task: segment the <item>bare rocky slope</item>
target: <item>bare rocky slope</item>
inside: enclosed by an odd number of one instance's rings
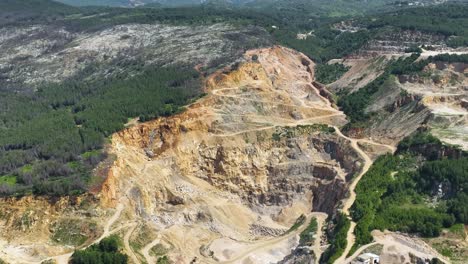
[[[466,136],[467,126],[466,122],[467,80],[466,73],[468,65],[464,63],[449,63],[439,62],[429,64],[420,74],[410,76],[405,75],[394,78],[387,82],[384,88],[373,96],[370,105],[365,109],[369,113],[377,113],[376,117],[371,120],[369,127],[362,129],[355,129],[348,132],[354,137],[370,137],[384,143],[395,144],[422,126],[431,129],[432,133],[448,144],[457,145],[466,150]],[[349,71],[344,74],[340,79],[328,86],[335,93],[343,91],[355,92],[381,75],[389,62],[409,55],[401,52],[393,52],[383,51],[379,54],[369,55],[356,55],[345,59],[333,60],[329,63],[342,63],[350,67]],[[421,59],[425,59],[430,56],[447,53],[452,54],[467,54],[466,50],[458,51],[441,49],[436,51],[424,51],[421,55]]]
[[[0,28],[0,83],[3,90],[25,90],[49,83],[58,83],[71,78],[101,78],[124,72],[131,75],[137,73],[139,69],[152,65],[160,66],[169,65],[198,65],[209,68],[231,62],[241,56],[245,48],[253,47],[269,43],[269,38],[264,30],[253,26],[241,29],[227,24],[216,24],[208,26],[176,26],[164,24],[123,24],[92,31],[75,31],[62,27],[50,25],[8,26]]]
[[[449,146],[456,146],[462,150],[467,150],[466,87],[466,74],[468,65],[461,63],[436,62],[428,64],[420,73],[408,75],[402,75],[390,78],[377,93],[372,96],[365,112],[373,114],[368,126],[360,129],[353,128],[347,131],[348,136],[358,138],[370,138],[386,144],[395,144],[418,129],[423,128],[440,139]],[[447,231],[442,237],[423,241],[416,238],[390,232],[373,232],[375,242],[361,248],[350,256],[344,257],[350,250],[350,244],[354,244],[354,235],[348,231],[348,246],[343,255],[336,263],[351,263],[360,253],[369,252],[380,254],[382,263],[418,263],[424,259],[438,258],[445,263],[451,263],[448,259],[430,247],[434,246],[440,250],[448,247],[455,248],[453,259],[455,264],[466,255],[466,233],[464,229],[458,237]],[[345,91],[354,92],[365,86],[381,74],[390,61],[409,55],[402,52],[401,47],[397,49],[381,49],[372,54],[361,52],[342,60],[334,60],[329,63],[342,63],[350,67],[349,71],[338,80],[329,86],[334,92]],[[426,59],[430,56],[447,53],[452,54],[467,54],[465,49],[456,50],[440,47],[432,51],[423,50],[420,59]],[[430,241],[431,246],[425,242]],[[444,154],[442,149],[440,155]]]
[[[128,193],[131,198],[127,206],[133,218],[148,219],[167,244],[172,244],[171,259],[191,260],[197,258],[209,262],[217,260],[231,262],[247,259],[254,262],[256,258],[272,261],[280,261],[297,242],[294,236],[281,236],[268,243],[268,237],[282,235],[301,214],[309,215],[311,211],[333,212],[339,201],[345,197],[347,182],[361,165],[355,161],[360,159],[348,142],[334,133],[325,125],[318,124],[340,125],[345,122],[343,115],[331,106],[312,85],[312,62],[301,54],[281,47],[251,51],[246,54],[246,62],[227,74],[219,72],[207,80],[208,96],[192,106],[183,114],[167,119],[162,119],[124,130],[113,137],[113,149],[118,157],[117,166],[113,168],[114,186],[109,185],[108,192],[103,193],[104,200],[109,204],[127,203],[124,194]],[[281,250],[279,254],[268,253],[272,249]],[[249,60],[254,55],[258,55],[258,61]]]

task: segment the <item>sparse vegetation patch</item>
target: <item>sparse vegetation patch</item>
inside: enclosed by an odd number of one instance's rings
[[[314,124],[310,125],[300,125],[292,127],[278,127],[274,133],[272,135],[273,140],[278,141],[279,141],[283,138],[293,138],[300,135],[306,135],[312,133],[318,132],[327,133],[334,133],[335,129],[332,127],[325,124]]]
[[[307,227],[304,231],[301,232],[300,237],[300,242],[299,240],[300,245],[307,245],[309,246],[313,244],[315,237],[314,239],[315,234],[316,236],[318,223],[316,218],[312,218]]]

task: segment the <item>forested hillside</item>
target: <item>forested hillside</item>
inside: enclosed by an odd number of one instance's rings
[[[5,182],[0,189],[2,195],[21,195],[26,193],[60,195],[79,193],[87,189],[91,179],[91,170],[107,156],[101,151],[106,137],[123,128],[128,119],[138,117],[142,120],[170,115],[177,112],[193,98],[200,94],[200,82],[199,75],[195,70],[173,67],[171,68],[151,68],[139,75],[128,79],[117,76],[113,78],[91,83],[80,81],[79,77],[61,84],[42,87],[34,94],[12,94],[4,93],[0,100],[0,131],[2,135],[0,142],[0,179]]]
[[[357,187],[357,198],[352,209],[352,217],[358,223],[355,230],[356,240],[354,250],[372,241],[371,231],[375,229],[398,231],[409,233],[414,233],[427,237],[434,237],[440,235],[442,228],[448,228],[457,223],[468,224],[468,190],[467,186],[468,178],[468,154],[460,151],[461,156],[451,157],[438,157],[430,152],[417,152],[425,146],[439,151],[439,156],[444,147],[442,143],[427,132],[418,132],[403,141],[400,145],[397,155],[388,155],[380,157],[359,183]],[[454,147],[445,147],[449,149]]]
[[[138,1],[124,0],[56,0],[66,4],[78,6],[118,6],[122,7],[147,6],[152,6],[159,5],[167,7],[193,6],[198,5],[205,5],[235,7],[245,7],[262,9],[269,8],[274,8],[278,10],[283,10],[291,8],[301,8],[305,10],[314,9],[314,14],[319,15],[333,16],[354,15],[361,15],[365,13],[399,8],[410,5],[411,1],[377,0],[370,1],[362,0],[345,1],[339,0],[248,0],[142,0]],[[439,1],[433,0],[420,0],[418,5],[431,5],[440,3]]]
[[[21,21],[24,23],[29,23],[33,21],[40,20],[44,20],[53,21],[58,19],[62,19],[65,15],[77,12],[76,8],[69,6],[56,2],[49,0],[26,0],[22,1],[14,0],[2,0],[0,3],[0,25],[8,24]]]
[[[468,3],[442,0],[397,1],[393,0],[11,0],[0,0],[0,208],[0,262],[17,263],[207,263],[211,262],[274,263],[351,263],[350,255],[372,252],[399,262],[423,263],[443,259],[431,243],[436,239],[454,241],[460,260],[466,259],[468,215],[467,71],[468,59]]]

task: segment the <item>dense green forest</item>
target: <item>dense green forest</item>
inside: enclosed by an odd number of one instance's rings
[[[352,217],[358,223],[355,230],[356,240],[353,250],[372,241],[371,231],[375,229],[398,231],[410,233],[416,233],[426,237],[438,236],[443,228],[447,228],[456,223],[468,224],[468,159],[466,155],[456,158],[447,158],[428,160],[419,153],[410,151],[415,145],[428,144],[438,144],[438,140],[430,136],[425,132],[418,132],[403,141],[397,155],[386,155],[378,158],[356,187],[356,200],[352,207]]]
[[[128,263],[128,256],[120,252],[119,247],[120,249],[120,242],[117,236],[114,235],[109,237],[105,238],[100,242],[85,249],[76,251],[72,255],[70,263],[73,264],[124,264]]]
[[[113,133],[122,129],[129,118],[140,117],[141,120],[148,120],[160,116],[166,116],[180,111],[181,107],[200,94],[200,81],[198,72],[189,68],[179,67],[168,68],[148,68],[138,75],[130,78],[119,76],[89,83],[78,78],[62,83],[39,88],[37,92],[32,94],[5,94],[0,99],[0,166],[0,179],[4,179],[0,187],[0,195],[32,193],[36,194],[61,195],[79,193],[86,189],[90,181],[91,171],[106,155],[100,151],[107,137]]]

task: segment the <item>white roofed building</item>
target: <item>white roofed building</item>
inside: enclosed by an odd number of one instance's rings
[[[378,255],[371,253],[366,253],[358,256],[352,263],[355,264],[379,264],[380,262],[380,258]]]

